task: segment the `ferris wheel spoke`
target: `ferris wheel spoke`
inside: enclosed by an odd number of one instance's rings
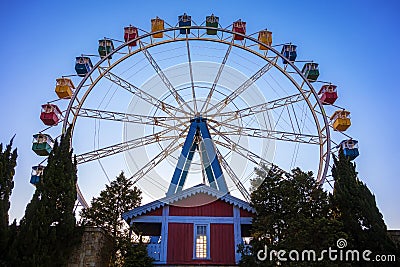
[[[201,109],[201,113],[202,112],[204,108],[206,111],[210,102],[215,89],[226,63],[231,51],[234,41],[233,37],[220,66],[209,93],[206,100]]]
[[[217,110],[216,115],[222,110],[230,103],[245,91],[274,66],[279,57],[277,56],[276,56],[249,78],[244,82],[229,95],[224,99],[213,107],[205,111],[205,113],[207,113],[212,110]]]
[[[216,148],[217,156],[222,166],[225,170],[240,192],[245,199],[245,200],[249,202],[250,200],[250,195],[240,180],[222,155],[218,148]]]
[[[154,59],[145,46],[142,41],[139,41],[140,46],[142,50],[142,51],[147,59],[159,76],[178,104],[186,106],[189,110],[189,111],[193,113],[194,112],[193,110],[177,91],[172,84],[165,74]]]
[[[196,115],[198,111],[197,106],[195,90],[193,77],[193,73],[191,57],[190,48],[188,37],[188,32],[186,32],[186,43],[188,58],[189,70],[191,83],[192,93],[192,97],[194,104],[193,103],[194,108],[194,112]]]
[[[238,143],[232,140],[225,135],[223,134],[212,126],[209,126],[216,134],[222,138],[225,142],[215,139],[214,141],[215,143],[220,145],[235,152],[240,155],[246,159],[247,159],[258,165],[258,164],[262,163],[266,165],[267,167],[271,167],[272,163],[264,159],[258,155],[251,151],[238,144]]]
[[[271,110],[287,106],[304,100],[304,96],[300,93],[296,94],[282,98],[270,101],[234,111],[218,113],[214,114],[209,117],[213,118],[215,117],[228,118],[221,122],[226,123],[237,119],[249,116],[255,115]]]
[[[188,127],[186,127],[186,129],[179,134],[179,135],[175,137],[173,141],[158,154],[144,166],[140,169],[132,176],[130,178],[131,181],[132,179],[134,184],[144,177],[144,176],[170,155],[182,146],[183,146],[183,143],[179,144],[177,144],[177,142],[180,138],[184,137],[185,132],[187,131]]]
[[[76,156],[78,164],[89,162],[95,160],[105,157],[117,154],[122,152],[140,147],[162,141],[174,139],[175,141],[176,137],[173,135],[167,136],[167,134],[172,131],[172,129],[167,129],[162,131],[142,137],[131,140],[110,146],[102,148],[89,152],[82,154]],[[179,136],[178,140],[181,137]]]
[[[178,120],[183,121],[190,121],[190,117],[158,117],[142,115],[134,114],[130,114],[110,111],[100,110],[82,108],[77,112],[79,117],[83,117],[96,119],[109,120],[113,121],[133,123],[150,125],[154,126],[158,126],[173,130],[182,130],[176,125],[168,124],[168,123],[173,123]]]
[[[120,77],[114,74],[106,69],[99,67],[104,72],[103,77],[104,77],[124,89],[150,104],[163,111],[167,114],[173,117],[176,116],[173,112],[182,113],[186,115],[190,115],[191,114],[182,109],[180,109],[172,105],[166,103],[158,99],[136,86],[132,84]]]
[[[318,135],[314,135],[292,132],[287,132],[256,128],[246,127],[231,124],[227,123],[222,123],[214,121],[209,121],[214,123],[218,126],[222,126],[227,128],[230,130],[220,131],[219,130],[219,134],[226,135],[231,136],[229,135],[240,136],[247,136],[257,138],[266,138],[276,140],[294,142],[298,143],[313,144],[319,145],[320,143]]]

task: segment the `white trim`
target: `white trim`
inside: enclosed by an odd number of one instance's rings
[[[197,223],[193,223],[193,252],[192,259],[195,260],[210,260],[210,223],[199,223],[195,222]],[[207,241],[206,250],[207,255],[206,258],[197,258],[196,255],[196,244],[197,230],[197,226],[206,226],[206,237]]]

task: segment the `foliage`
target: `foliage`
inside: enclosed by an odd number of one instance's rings
[[[334,190],[332,198],[332,206],[335,216],[343,225],[343,231],[347,233],[349,247],[360,250],[370,250],[375,254],[395,254],[396,250],[395,244],[390,239],[387,234],[387,228],[375,201],[375,197],[364,183],[357,177],[356,166],[340,151],[339,156],[334,158],[334,165],[332,170],[332,174],[335,181]],[[398,258],[399,256],[399,251],[397,251]]]
[[[146,245],[141,242],[141,239],[140,242],[133,244],[133,246],[131,242],[127,242],[125,243],[124,252],[125,250],[123,267],[134,267],[138,266],[145,267],[149,267],[153,266],[153,259],[148,256]]]
[[[111,260],[111,266],[119,266],[123,264],[125,256],[130,255],[130,261],[135,262],[135,256],[140,256],[141,260],[147,260],[147,252],[145,255],[141,255],[137,247],[130,248],[132,245],[130,238],[129,229],[126,223],[121,217],[123,213],[140,205],[141,201],[141,192],[138,188],[133,186],[133,182],[125,177],[124,173],[121,173],[110,185],[106,185],[106,188],[101,192],[99,197],[95,198],[91,201],[91,207],[83,210],[81,213],[81,221],[82,225],[95,226],[104,228],[113,238],[115,242],[113,257]]]
[[[7,260],[10,244],[14,237],[13,233],[16,233],[10,229],[9,222],[9,216],[8,212],[10,208],[10,198],[14,184],[13,178],[14,178],[17,156],[17,149],[12,150],[13,138],[10,142],[6,147],[3,152],[3,144],[0,144],[0,265],[5,264],[2,260]]]
[[[76,159],[72,161],[72,149],[70,149],[70,129],[61,138],[60,144],[55,142],[53,149],[48,158],[48,163],[44,170],[43,174],[40,181],[36,186],[35,192],[30,202],[26,208],[25,214],[20,223],[20,227],[17,239],[13,246],[16,251],[15,263],[22,266],[65,266],[72,250],[77,244],[81,238],[79,231],[76,227],[76,222],[74,212],[74,206],[77,198],[76,185],[77,180]]]
[[[306,173],[298,169],[294,169],[289,176],[282,171],[275,167],[269,170],[264,167],[256,170],[257,178],[265,181],[251,194],[251,203],[257,212],[253,220],[253,225],[251,247],[251,251],[245,252],[243,246],[241,266],[274,266],[279,263],[275,257],[271,260],[259,261],[256,254],[261,250],[265,250],[265,246],[267,246],[268,257],[271,250],[277,251],[282,249],[288,251],[295,250],[300,251],[313,249],[319,257],[319,252],[335,244],[337,239],[340,235],[339,224],[331,215],[328,195],[316,182],[311,172]],[[285,266],[302,266],[302,262],[286,262]],[[329,266],[329,262],[318,262],[319,265]],[[312,266],[313,262],[304,262],[306,266]]]

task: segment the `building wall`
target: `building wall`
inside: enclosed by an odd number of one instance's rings
[[[233,224],[210,224],[210,247],[211,259],[212,263],[219,264],[235,264],[235,253],[234,232],[234,228]]]
[[[211,264],[234,265],[235,263],[234,229],[233,224],[210,224],[210,259],[204,260],[193,259],[194,251],[194,224],[190,223],[168,223],[168,243],[167,264],[191,264],[195,265],[204,264]]]
[[[155,264],[166,266],[179,266],[183,265],[190,266],[236,266],[241,257],[241,253],[236,253],[237,246],[243,242],[242,235],[242,225],[250,225],[253,213],[219,199],[211,199],[206,195],[198,194],[173,203],[176,205],[166,205],[155,210],[141,212],[141,215],[132,218],[131,224],[161,224],[160,243],[152,245],[158,254]],[[198,225],[207,225],[207,259],[195,259],[195,230]],[[206,203],[201,206],[200,203]]]
[[[193,262],[193,224],[189,223],[168,223],[168,245],[167,260],[168,264],[185,264]]]
[[[391,239],[393,240],[395,244],[400,247],[400,230],[388,230],[388,234]]]
[[[233,217],[233,209],[232,205],[220,200],[219,200],[200,206],[189,207],[173,206],[169,206],[169,216],[203,216],[216,217],[214,216],[223,217]]]
[[[82,237],[82,242],[79,247],[74,250],[67,267],[94,267],[92,266],[100,267],[104,267],[108,266],[111,255],[112,250],[113,242],[111,238],[103,229],[95,227],[86,227]]]

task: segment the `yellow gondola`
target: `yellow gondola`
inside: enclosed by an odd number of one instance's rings
[[[260,30],[258,37],[258,41],[259,41],[264,44],[268,46],[271,46],[272,42],[272,32],[267,30],[262,30],[261,32]],[[268,50],[268,48],[260,44],[259,45],[259,49],[262,50]]]
[[[349,111],[343,110],[337,110],[331,117],[330,119],[332,123],[332,127],[333,127],[335,131],[345,131],[350,127],[351,123],[350,116],[349,118],[350,113]]]
[[[59,98],[62,99],[69,99],[71,98],[73,94],[73,89],[74,91],[75,87],[72,81],[68,78],[60,78],[56,79],[56,84],[55,91]]]
[[[151,33],[159,31],[164,30],[164,20],[163,20],[158,17],[154,18],[156,19],[151,19]],[[163,32],[162,32],[151,35],[154,38],[163,38]]]

